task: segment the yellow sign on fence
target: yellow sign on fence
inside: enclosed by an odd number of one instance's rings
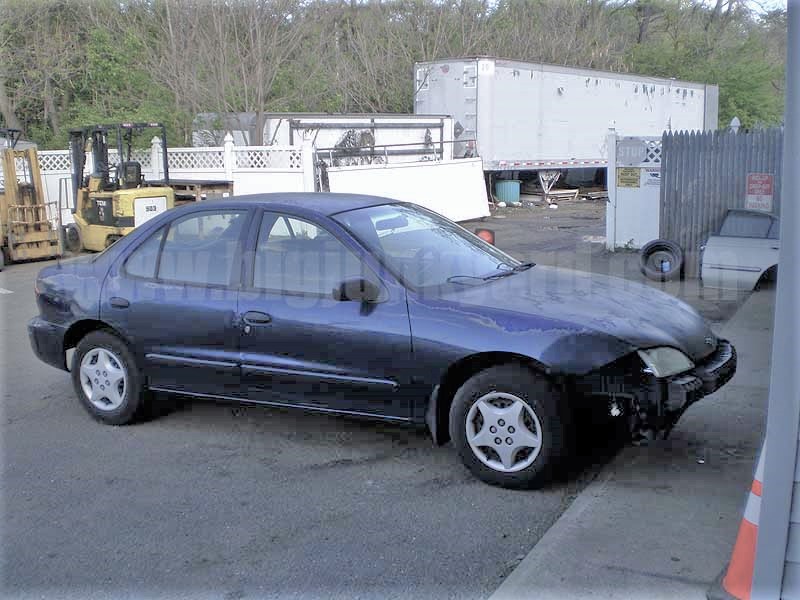
[[[624,167],[622,168],[617,168],[617,187],[638,188],[640,187],[640,168],[632,167]]]

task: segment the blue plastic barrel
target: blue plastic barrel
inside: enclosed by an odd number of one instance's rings
[[[511,203],[520,203],[520,180],[498,180],[495,187],[497,199],[502,202]]]

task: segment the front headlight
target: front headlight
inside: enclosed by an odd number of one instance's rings
[[[695,367],[694,363],[683,353],[676,349],[669,347],[659,347],[646,350],[639,350],[638,354],[648,369],[655,377],[660,378],[669,377],[686,371]]]

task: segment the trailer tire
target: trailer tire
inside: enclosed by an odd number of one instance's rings
[[[658,239],[647,243],[642,248],[640,254],[640,265],[641,271],[647,278],[658,281],[666,281],[678,278],[683,271],[684,255],[680,246],[673,241],[662,239]],[[667,268],[663,266],[668,263]]]

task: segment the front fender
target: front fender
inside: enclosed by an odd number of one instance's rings
[[[598,369],[619,359],[636,350],[634,346],[616,338],[598,332],[582,331],[560,336],[544,349],[536,358],[542,363],[549,366],[550,372],[567,375],[582,375]]]
[[[409,297],[409,307],[414,361],[423,382],[432,386],[440,383],[443,376],[451,366],[472,355],[495,353],[511,354],[526,358],[538,364],[546,374],[582,375],[605,365],[635,350],[631,344],[599,331],[556,319],[533,317],[491,307],[465,307],[446,302],[428,300],[423,303]]]

